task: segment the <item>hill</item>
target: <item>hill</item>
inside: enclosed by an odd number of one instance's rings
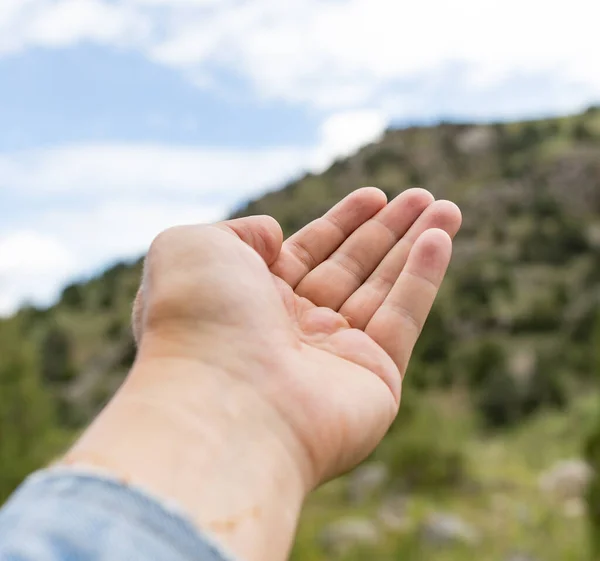
[[[309,504],[295,554],[298,561],[344,558],[411,559],[507,559],[523,550],[535,559],[581,559],[585,548],[583,514],[566,515],[537,488],[538,475],[555,461],[582,453],[585,431],[595,417],[600,328],[600,108],[592,108],[580,115],[520,123],[476,125],[452,123],[387,131],[381,140],[334,164],[321,175],[308,175],[239,208],[233,216],[264,213],[277,217],[287,235],[312,220],[353,189],[376,184],[392,197],[411,186],[425,186],[438,198],[451,198],[463,208],[464,226],[455,243],[454,256],[448,278],[416,350],[409,372],[401,417],[371,461],[372,475],[379,469],[381,484],[366,498],[351,502],[352,476],[325,487]],[[139,262],[118,264],[95,279],[66,287],[58,303],[48,309],[24,308],[12,319],[0,322],[0,461],[0,497],[5,496],[24,474],[62,447],[99,409],[119,385],[136,352],[129,330],[129,312],[142,269]],[[321,529],[348,512],[359,519],[351,533],[363,535],[363,549],[340,551],[334,545],[344,531],[334,526],[324,537]],[[445,509],[455,513],[444,523],[464,536],[422,552],[423,543],[435,542],[428,518]],[[374,523],[382,509],[390,498],[402,497],[404,523]],[[519,522],[519,504],[528,506],[531,525]]]

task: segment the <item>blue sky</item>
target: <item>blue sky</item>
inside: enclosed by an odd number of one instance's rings
[[[140,255],[159,231],[173,224],[217,220],[242,201],[281,184],[307,170],[319,171],[336,159],[377,138],[387,126],[454,118],[479,120],[519,118],[577,111],[600,100],[600,74],[595,37],[600,8],[596,0],[544,2],[537,0],[422,0],[418,3],[388,0],[0,0],[0,314],[9,313],[25,301],[50,303],[66,281],[91,274],[115,260]]]

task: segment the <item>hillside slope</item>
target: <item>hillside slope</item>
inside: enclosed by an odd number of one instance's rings
[[[523,438],[497,429],[525,431],[531,425],[542,438],[553,439],[540,425],[545,417],[568,426],[581,408],[581,395],[596,391],[595,368],[600,362],[595,342],[600,341],[600,109],[591,109],[581,115],[541,121],[484,125],[455,124],[387,131],[382,140],[335,164],[321,175],[308,175],[237,210],[233,216],[264,213],[277,217],[287,235],[318,216],[350,191],[364,185],[377,185],[391,197],[411,186],[426,186],[438,198],[451,198],[463,208],[464,226],[457,239],[449,276],[417,348],[410,368],[403,421],[409,428],[391,434],[375,457],[395,476],[393,488],[433,498],[431,503],[470,504],[463,494],[466,481],[479,480],[486,453],[487,434],[507,445],[506,461],[515,463],[518,477],[531,478],[543,465],[518,464]],[[134,346],[129,330],[130,305],[140,280],[141,262],[117,265],[95,279],[66,287],[58,304],[46,310],[27,308],[0,325],[6,335],[0,339],[0,378],[6,391],[0,395],[0,434],[9,435],[0,442],[0,461],[16,464],[2,473],[0,499],[21,476],[41,461],[39,453],[17,462],[11,442],[44,443],[44,455],[56,450],[93,416],[118,386],[134,357]],[[351,508],[341,499],[319,501],[309,511],[313,526]],[[305,555],[298,549],[297,560],[322,559],[312,533],[303,529]],[[15,412],[42,411],[48,414],[33,429],[26,421],[15,423]],[[563,450],[550,444],[549,462],[577,452],[570,442]],[[445,548],[428,559],[472,559],[461,547],[455,557]],[[504,559],[505,551],[471,549],[475,558]],[[23,352],[7,364],[9,341],[22,340]],[[444,424],[457,429],[441,445],[435,431]],[[397,552],[394,539],[381,542],[392,559]],[[568,559],[557,556],[563,547],[549,548],[547,559]],[[593,408],[588,396],[584,409],[588,419]],[[416,403],[424,403],[427,415],[418,413]],[[40,437],[40,426],[54,429]],[[438,415],[449,410],[446,422]]]

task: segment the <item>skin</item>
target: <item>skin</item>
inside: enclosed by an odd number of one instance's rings
[[[119,392],[64,459],[64,464],[100,467],[181,506],[200,528],[212,532],[224,548],[241,559],[279,561],[289,554],[302,504],[308,493],[321,483],[354,467],[376,447],[398,412],[403,374],[451,258],[451,240],[461,225],[459,208],[447,201],[436,201],[423,189],[408,190],[388,204],[382,191],[367,187],[354,192],[319,219],[284,242],[279,224],[268,216],[254,216],[211,225],[177,227],[157,236],[148,253],[142,285],[134,306],[133,327],[139,347],[136,363]]]

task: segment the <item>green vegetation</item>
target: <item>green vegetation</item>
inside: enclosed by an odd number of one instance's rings
[[[585,559],[591,543],[600,559],[600,476],[587,489],[589,516],[587,520],[582,496],[561,502],[539,486],[540,475],[560,460],[585,457],[600,472],[600,403],[598,394],[600,323],[600,111],[593,107],[581,115],[541,121],[483,125],[453,124],[388,131],[381,141],[336,164],[319,176],[308,175],[237,210],[235,216],[264,213],[277,217],[287,235],[318,216],[353,189],[376,184],[392,197],[411,186],[427,186],[437,198],[454,199],[463,209],[464,226],[455,243],[454,256],[447,280],[418,344],[405,383],[402,411],[387,437],[369,461],[386,468],[386,484],[358,504],[349,500],[346,491],[353,474],[325,486],[309,500],[293,556],[294,561],[424,559],[443,561],[480,559],[505,561],[519,554],[546,561]],[[118,264],[100,277],[66,287],[58,304],[47,310],[24,308],[14,318],[0,322],[0,497],[4,498],[29,471],[49,460],[99,410],[121,382],[135,355],[128,319],[141,271],[138,262]],[[349,515],[370,523],[369,540],[338,552],[328,550],[321,532]],[[472,529],[462,539],[435,545],[426,521],[435,512],[450,513]],[[380,511],[394,497],[406,504],[396,527]]]
[[[52,396],[44,389],[39,375],[40,371],[32,345],[21,337],[18,322],[14,320],[0,324],[0,501],[4,500],[12,490],[22,479],[24,475],[35,469],[50,458],[64,442],[58,429],[53,414]]]
[[[591,542],[591,549],[595,559],[600,557],[600,411],[598,412],[593,429],[589,432],[589,436],[585,445],[585,455],[587,460],[595,472],[588,490],[587,497],[587,505],[589,517],[589,527]],[[597,369],[596,374],[596,380],[600,379],[600,314],[596,314],[595,323],[592,327],[591,331],[593,335],[593,339],[596,343],[592,357]]]
[[[562,459],[579,456],[585,438],[584,429],[592,423],[597,412],[596,400],[583,398],[575,401],[566,413],[546,411],[510,430],[499,433],[480,432],[469,427],[469,414],[458,396],[428,396],[425,400],[433,407],[442,409],[445,428],[440,436],[440,423],[430,423],[424,437],[427,441],[437,435],[438,442],[452,432],[455,445],[459,445],[467,469],[462,479],[451,486],[410,487],[400,485],[394,476],[377,494],[358,504],[349,500],[346,492],[351,475],[327,484],[311,497],[306,507],[292,561],[328,561],[332,556],[322,545],[323,531],[338,520],[357,519],[366,521],[382,529],[376,545],[358,546],[347,553],[333,557],[346,561],[369,559],[377,561],[465,561],[527,559],[549,561],[576,561],[599,558],[588,554],[588,536],[585,518],[577,503],[562,502],[540,489],[539,476],[549,466]],[[429,543],[422,538],[423,528],[433,512],[453,513],[475,532],[477,538],[471,543],[460,539],[443,544]],[[387,521],[382,508],[387,498],[399,497],[406,497],[398,516],[405,519],[396,525]]]

